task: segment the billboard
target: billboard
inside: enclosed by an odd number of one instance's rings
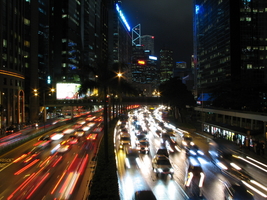
[[[61,99],[77,99],[81,98],[78,94],[80,86],[81,86],[80,84],[72,83],[57,83],[56,86],[56,98],[60,100]]]

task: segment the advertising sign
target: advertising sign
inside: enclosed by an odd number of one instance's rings
[[[56,86],[56,98],[59,99],[78,99],[80,98],[78,94],[80,86],[80,84],[72,83],[57,83]]]

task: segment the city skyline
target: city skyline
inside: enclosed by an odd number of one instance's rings
[[[155,36],[155,53],[159,58],[159,52],[161,48],[167,48],[173,50],[174,54],[174,62],[183,61],[187,62],[187,65],[190,66],[191,56],[193,53],[193,24],[192,26],[193,18],[193,2],[184,0],[180,1],[170,0],[162,2],[148,1],[137,0],[133,1],[127,0],[122,0],[122,8],[127,20],[130,24],[131,28],[139,24],[141,25],[141,35],[151,35]]]

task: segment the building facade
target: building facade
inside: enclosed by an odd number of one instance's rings
[[[26,15],[27,7],[27,1],[1,1],[0,6],[1,13],[0,16],[0,24],[1,28],[0,37],[1,42],[0,45],[0,50],[2,57],[0,60],[0,82],[1,80],[0,89],[0,116],[1,114],[0,120],[1,134],[3,134],[4,130],[8,127],[13,124],[17,124],[21,123],[25,121],[25,71],[28,66],[29,68],[29,63],[27,59],[30,53],[30,42],[29,37],[27,37],[26,31],[29,30],[30,23],[29,19]]]
[[[171,49],[163,48],[160,51],[160,65],[159,69],[160,77],[160,81],[161,83],[166,81],[173,77],[174,62],[173,59],[173,51]]]
[[[238,0],[240,1],[220,0],[195,0],[194,3],[195,8],[194,17],[194,58],[197,78],[195,85],[198,90],[204,90],[209,87],[228,82],[234,83],[240,81],[250,82],[259,85],[266,82],[267,52],[266,48],[267,40],[267,31],[265,26],[267,19],[267,1],[261,0]]]
[[[141,43],[145,51],[146,52],[150,54],[148,55],[155,55],[154,46],[154,36],[150,35],[142,35],[141,38]]]

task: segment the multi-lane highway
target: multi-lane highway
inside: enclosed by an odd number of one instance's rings
[[[85,199],[88,186],[95,169],[95,163],[91,163],[91,159],[96,155],[97,148],[102,137],[102,118],[90,115],[87,115],[75,122],[66,124],[46,132],[44,132],[42,136],[49,136],[42,140],[38,138],[42,137],[37,137],[10,151],[1,157],[0,180],[0,199],[17,200],[24,199]]]
[[[245,191],[241,191],[239,195],[243,195],[243,199],[247,199],[247,195],[256,200],[267,199],[267,182],[265,178],[267,174],[267,165],[245,157],[240,152],[231,150],[231,158],[222,158],[220,164],[217,159],[211,157],[209,152],[211,139],[195,133],[190,133],[194,143],[204,154],[195,156],[187,154],[182,143],[183,136],[186,132],[164,123],[157,113],[153,113],[146,110],[140,110],[130,114],[129,120],[125,123],[127,130],[131,136],[131,145],[126,146],[122,149],[118,149],[121,131],[125,126],[118,125],[115,132],[116,152],[116,156],[118,169],[121,199],[132,199],[136,191],[145,190],[149,190],[153,192],[157,199],[194,199],[221,200],[229,198],[227,195],[236,184],[240,188],[245,187]],[[156,151],[164,146],[167,148],[171,165],[174,170],[174,174],[173,178],[169,175],[160,174],[159,176],[153,171],[152,162],[153,157],[157,154]],[[150,149],[149,153],[140,153],[136,145],[136,138],[139,130],[147,130],[147,139],[150,144]],[[200,169],[202,174],[198,180],[189,182],[191,175],[195,173],[194,169]],[[193,168],[191,164],[194,160],[198,163]],[[171,128],[173,131],[169,136],[164,134],[170,132]],[[140,124],[141,128],[137,128],[136,123]],[[230,190],[227,190],[228,186]]]

